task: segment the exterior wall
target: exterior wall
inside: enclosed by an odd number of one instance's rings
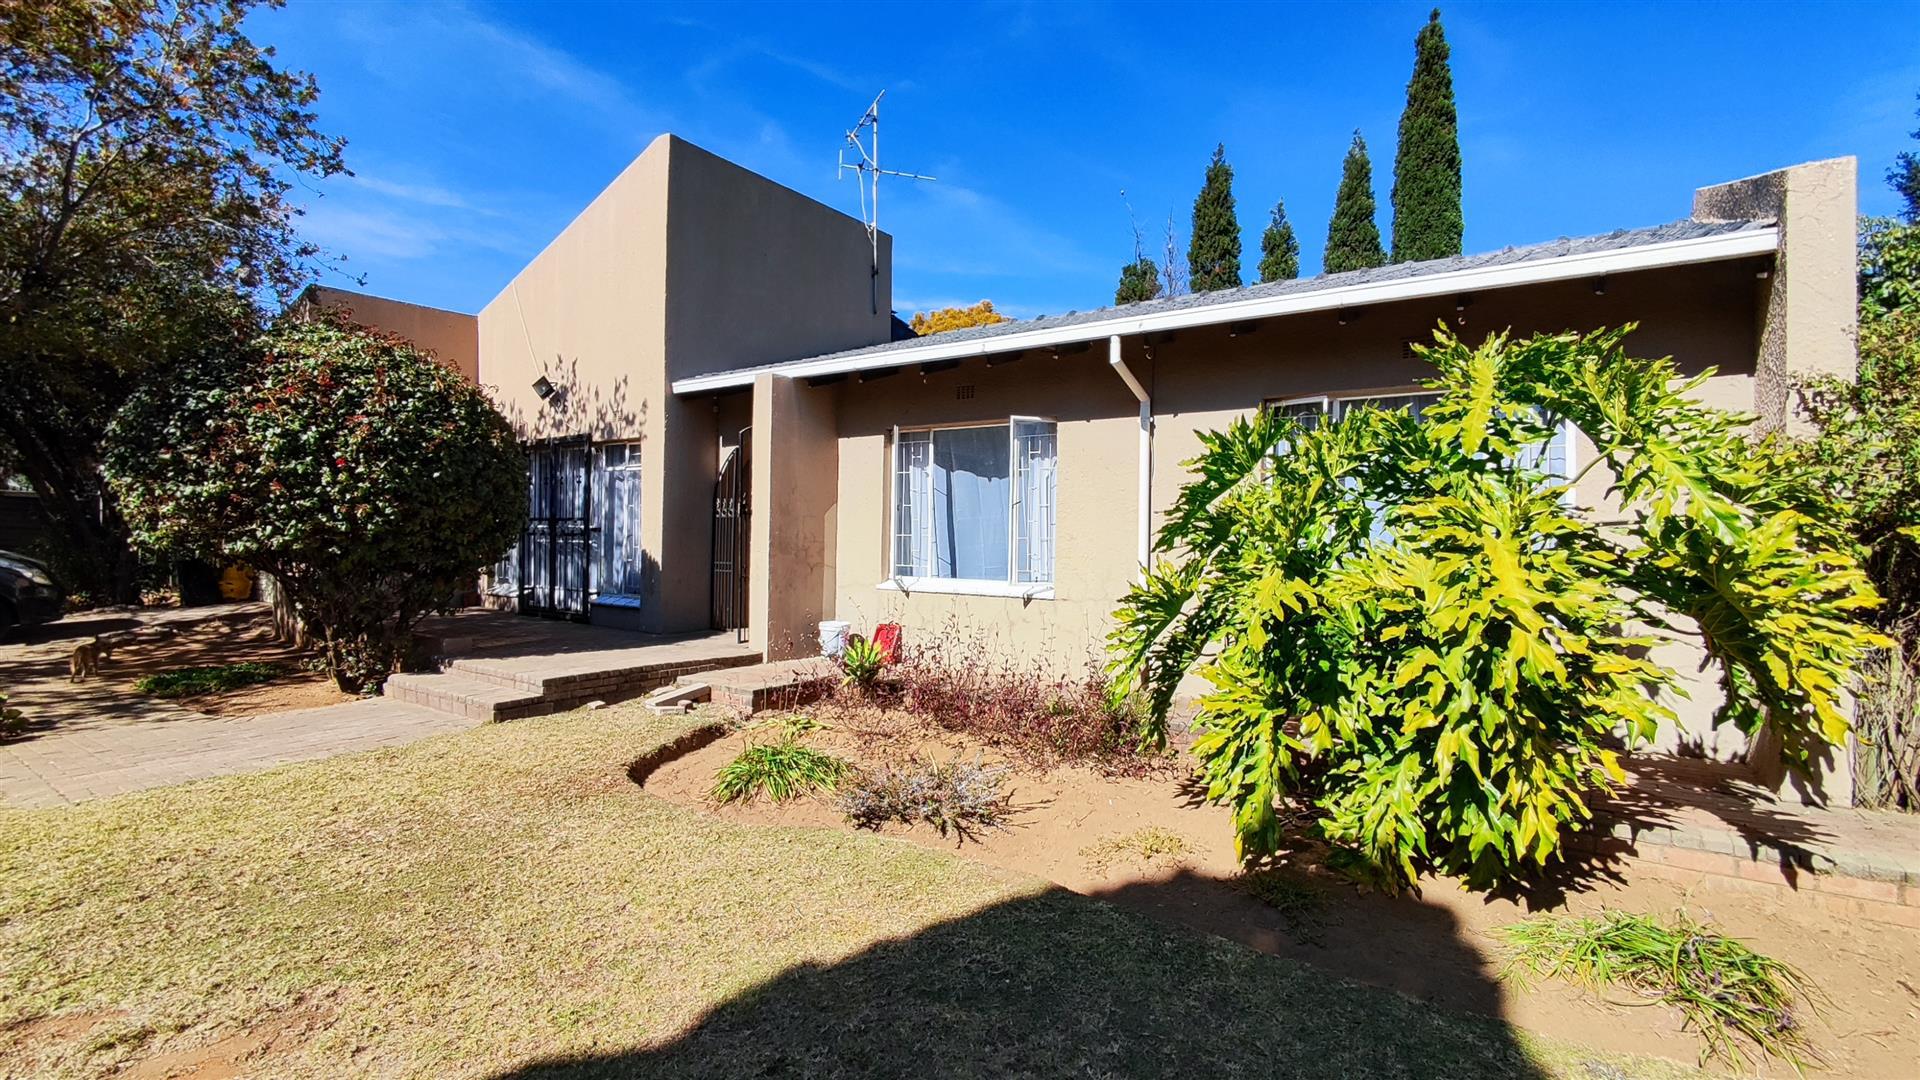
[[[836,518],[838,463],[834,394],[813,392],[790,378],[764,374],[756,381],[754,395],[750,558],[749,631],[751,644],[769,660],[818,654],[817,625],[833,609],[836,580]],[[774,568],[772,573],[758,572],[761,567]]]
[[[303,292],[298,304],[312,303],[324,308],[345,313],[358,323],[403,337],[429,352],[472,382],[478,382],[478,326],[476,316],[345,290],[315,285]]]
[[[1136,576],[1138,404],[1108,364],[1102,342],[1082,352],[1053,356],[1038,354],[992,368],[978,361],[923,376],[915,369],[865,383],[852,380],[800,393],[836,396],[840,432],[836,616],[864,631],[883,621],[901,622],[911,637],[966,635],[1016,661],[1072,672],[1100,654],[1115,604]],[[1180,463],[1200,452],[1199,432],[1220,428],[1269,399],[1411,389],[1432,371],[1405,349],[1408,339],[1426,341],[1439,320],[1471,338],[1510,327],[1516,334],[1640,322],[1630,346],[1643,355],[1672,355],[1688,373],[1718,369],[1701,392],[1717,405],[1749,408],[1764,282],[1755,276],[1768,259],[1620,275],[1598,296],[1589,282],[1562,283],[1482,293],[1461,313],[1449,298],[1370,308],[1343,327],[1332,311],[1265,321],[1252,333],[1231,336],[1225,326],[1182,331],[1171,341],[1149,347],[1137,336],[1123,339],[1123,357],[1154,398],[1152,526],[1157,531],[1185,479]],[[1049,416],[1058,420],[1055,595],[1051,600],[925,593],[909,596],[888,588],[892,427],[1000,421],[1013,414]],[[1608,479],[1598,469],[1584,480],[1577,498],[1605,518]],[[1674,705],[1710,714],[1712,697]],[[1575,460],[1591,460],[1591,447],[1577,447]]]
[[[480,380],[525,439],[587,434],[596,441],[633,440],[641,442],[642,544],[649,561],[638,616],[623,611],[622,621],[653,632],[706,629],[711,592],[712,496],[721,442],[738,437],[737,406],[725,417],[715,401],[678,399],[668,391],[673,378],[886,341],[889,331],[890,280],[884,235],[877,316],[870,310],[871,254],[863,224],[669,135],[660,136],[482,310],[478,318]],[[545,376],[560,392],[543,403],[531,385]]]

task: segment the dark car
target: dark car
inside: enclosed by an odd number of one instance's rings
[[[0,634],[4,634],[19,626],[37,625],[57,620],[64,611],[66,595],[44,563],[13,552],[0,551]]]

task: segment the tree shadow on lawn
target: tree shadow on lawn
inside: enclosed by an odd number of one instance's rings
[[[1499,1015],[1503,989],[1482,971],[1486,963],[1446,911],[1435,908],[1430,949],[1454,952],[1427,990],[1447,1001],[1446,1009],[1123,911],[1217,901],[1217,894],[1193,891],[1205,878],[1184,872],[1169,880],[1131,884],[1090,899],[1059,888],[1009,901],[879,944],[837,963],[798,965],[714,1008],[680,1037],[656,1047],[534,1062],[497,1075],[499,1080],[582,1080],[595,1077],[1110,1076],[1547,1077],[1505,1023],[1453,1010]]]

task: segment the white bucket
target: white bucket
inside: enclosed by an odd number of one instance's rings
[[[819,640],[822,655],[829,658],[838,658],[845,650],[851,630],[851,623],[846,621],[821,621],[819,625]]]

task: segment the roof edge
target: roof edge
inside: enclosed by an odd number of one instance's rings
[[[1122,336],[1421,298],[1727,260],[1778,251],[1779,226],[1769,225],[1714,235],[1377,281],[1226,300],[1214,304],[1141,314],[1115,307],[1112,317],[1087,322],[948,341],[935,336],[920,344],[871,352],[856,350],[775,364],[705,374],[674,381],[674,394],[700,394],[747,387],[761,374],[814,377],[896,367],[939,360],[958,359]]]

